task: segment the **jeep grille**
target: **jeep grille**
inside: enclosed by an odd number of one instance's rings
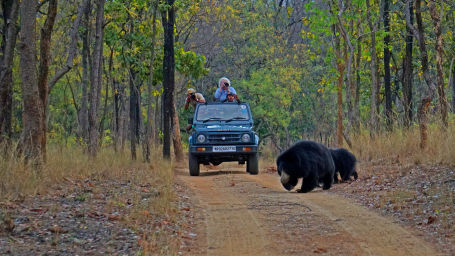
[[[209,134],[208,137],[208,142],[211,143],[217,143],[234,142],[241,142],[241,134]]]

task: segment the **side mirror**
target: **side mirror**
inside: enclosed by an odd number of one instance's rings
[[[189,117],[191,118],[188,118],[188,124],[193,124],[193,117]]]

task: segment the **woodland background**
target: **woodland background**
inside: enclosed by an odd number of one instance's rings
[[[117,154],[130,154],[134,160],[141,151],[143,160],[150,161],[151,152],[162,151],[163,158],[171,158],[171,148],[177,161],[183,158],[188,135],[182,128],[191,112],[183,110],[186,88],[194,87],[210,101],[221,76],[228,76],[242,101],[250,102],[264,153],[273,156],[299,139],[313,139],[331,146],[361,147],[367,143],[375,144],[386,138],[407,137],[416,143],[406,150],[426,150],[431,143],[441,146],[441,141],[431,142],[432,131],[443,137],[451,136],[455,107],[455,42],[453,33],[455,26],[455,5],[454,1],[418,0],[265,0],[261,1],[221,0],[192,1],[186,0],[108,0],[2,0],[0,26],[2,31],[0,61],[0,143],[2,147],[2,161],[12,156],[22,158],[39,166],[46,161],[48,147],[79,149],[94,158],[101,149],[113,148]]]

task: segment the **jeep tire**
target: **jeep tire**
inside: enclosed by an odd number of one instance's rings
[[[199,176],[200,172],[200,165],[197,159],[197,157],[190,153],[189,154],[189,170],[190,176]]]
[[[256,153],[253,154],[248,156],[247,164],[246,168],[247,172],[251,174],[252,175],[257,175],[259,170],[258,159],[258,154]]]

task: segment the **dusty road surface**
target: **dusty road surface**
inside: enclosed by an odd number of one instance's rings
[[[201,177],[192,177],[188,175],[188,170],[182,169],[177,170],[177,179],[190,190],[195,212],[203,217],[194,223],[197,236],[195,249],[188,254],[219,255],[375,255],[441,255],[438,251],[411,231],[354,203],[343,197],[318,189],[306,194],[284,191],[276,174],[249,175],[241,168],[227,166],[213,170],[205,171],[206,168],[201,168]]]

